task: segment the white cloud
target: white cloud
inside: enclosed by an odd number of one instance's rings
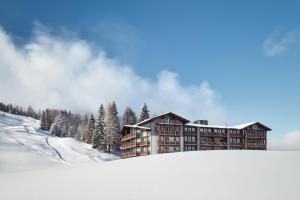
[[[102,49],[98,49],[84,40],[74,37],[57,36],[49,33],[45,27],[37,26],[34,31],[32,39],[26,44],[22,46],[15,45],[11,36],[0,27],[0,93],[0,101],[24,105],[32,105],[37,108],[43,108],[47,107],[71,109],[78,112],[95,112],[100,103],[106,104],[115,99],[121,111],[127,105],[131,106],[139,112],[140,107],[144,101],[148,103],[152,113],[159,113],[167,111],[172,111],[192,119],[203,118],[216,122],[225,122],[225,115],[222,107],[218,100],[217,96],[206,81],[199,85],[192,85],[184,86],[180,83],[178,74],[168,71],[163,71],[159,73],[156,80],[152,80],[138,75],[132,68],[108,57]]]
[[[300,150],[300,130],[295,130],[297,131],[293,131],[286,134],[281,138],[277,139],[273,138],[270,138],[268,142],[268,149],[271,150]]]
[[[263,49],[266,56],[270,56],[270,57],[283,55],[285,53],[289,51],[291,51],[300,46],[300,31],[298,30],[292,30],[284,33],[278,29],[277,29],[264,41],[263,45]]]

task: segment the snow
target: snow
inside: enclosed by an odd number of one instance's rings
[[[300,200],[300,151],[253,151],[239,150],[183,152],[146,156],[108,162],[102,162],[103,156],[92,150],[89,145],[79,142],[71,138],[63,138],[51,137],[44,133],[39,132],[34,126],[35,122],[23,117],[19,121],[11,119],[0,120],[0,199],[7,200],[15,200],[19,199],[30,200],[45,200],[62,199],[66,200],[93,199],[102,199],[117,200],[121,199],[136,200],[144,200],[163,199],[167,200],[198,199],[214,200],[225,199],[264,200],[268,199],[277,200]],[[115,159],[108,154],[106,159]],[[48,137],[49,146],[46,141]],[[60,159],[60,154],[64,160]]]
[[[73,138],[61,138],[49,135],[48,132],[39,130],[39,121],[32,118],[15,115],[7,113],[0,112],[0,172],[11,172],[27,170],[31,170],[58,165],[70,164],[72,165],[93,162],[102,162],[108,160],[118,159],[118,157],[111,154],[100,153],[99,151],[91,148],[91,145],[78,141]]]
[[[271,131],[271,129],[265,126],[259,122],[250,122],[246,123],[237,125],[229,126],[231,125],[205,125],[201,124],[187,123],[186,126],[191,126],[203,128],[214,128],[231,129],[243,129],[254,124],[260,124],[266,128],[266,129],[270,129]]]
[[[298,200],[300,196],[299,186],[300,182],[300,152],[252,151],[199,151],[197,152],[186,152],[148,156],[114,161],[103,164],[97,163],[60,167],[56,167],[28,172],[4,173],[0,175],[0,199],[26,199],[30,200],[49,199],[109,199],[113,200],[126,199],[135,200],[170,199],[204,199],[208,200],[213,199],[243,199],[248,200],[252,199],[261,200],[269,199],[276,200]]]

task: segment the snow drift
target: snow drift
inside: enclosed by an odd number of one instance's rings
[[[250,151],[203,151],[201,152],[186,152],[151,156],[108,162],[104,164],[91,164],[50,168],[28,172],[0,174],[0,199],[8,200],[13,199],[70,199],[128,199],[132,200],[173,199],[250,199],[295,200],[300,198],[300,175],[299,171],[300,165],[300,152]]]

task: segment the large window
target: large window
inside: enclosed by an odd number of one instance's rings
[[[174,119],[169,117],[164,118],[162,119],[163,123],[170,123],[168,124],[174,123]]]

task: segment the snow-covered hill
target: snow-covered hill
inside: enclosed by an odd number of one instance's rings
[[[20,116],[2,112],[0,112],[0,172],[10,172],[22,170],[38,169],[55,165],[68,164],[77,164],[93,162],[101,162],[105,160],[110,160],[115,159],[118,157],[108,154],[103,154],[91,148],[91,145],[80,142],[72,138],[62,138],[51,136],[46,132],[39,130],[39,121],[32,118]]]
[[[225,199],[236,200],[247,199],[264,200],[300,200],[300,194],[300,152],[251,151],[199,151],[197,152],[186,152],[151,156],[107,162],[105,164],[93,163],[85,165],[79,165],[60,167],[54,167],[42,170],[37,170],[29,172],[7,173],[0,174],[0,199],[10,200],[15,199],[38,200],[42,199],[46,200],[61,199],[67,200],[94,199],[117,200],[121,199],[130,200],[151,200],[158,199],[171,200],[198,199],[213,200]]]
[[[130,200],[152,200],[156,199],[173,200],[194,199],[217,200],[222,199],[239,200],[243,199],[248,200],[300,200],[300,151],[206,151],[173,153],[134,158],[109,162],[97,162],[103,160],[103,155],[95,151],[88,145],[77,141],[71,138],[62,138],[52,137],[44,133],[37,131],[38,121],[29,118],[7,115],[4,119],[0,119],[0,200],[16,200],[20,199],[31,200],[45,200],[62,199],[67,200],[94,199],[117,200],[121,199]]]

